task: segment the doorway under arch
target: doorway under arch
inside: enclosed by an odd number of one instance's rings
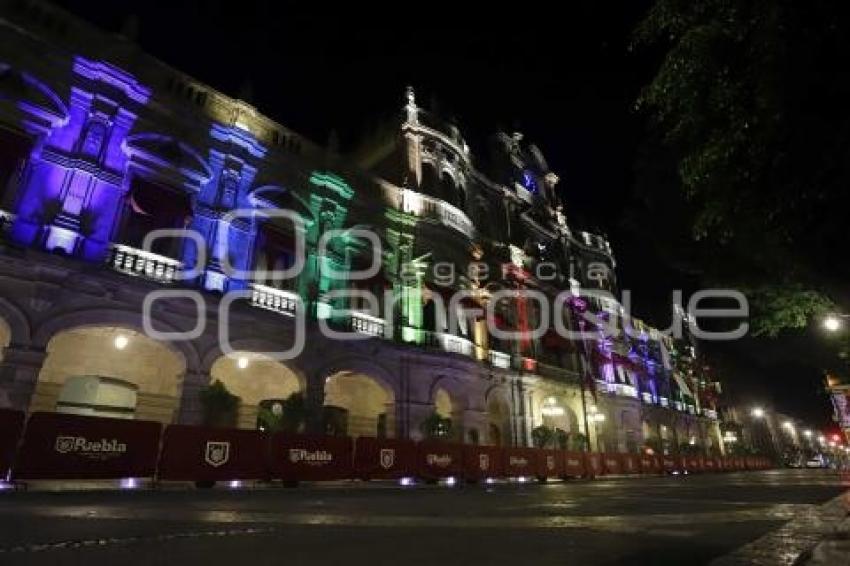
[[[263,401],[288,399],[292,394],[303,391],[302,383],[297,374],[286,365],[272,358],[248,351],[237,351],[232,354],[218,358],[212,366],[210,372],[212,381],[220,381],[229,392],[240,399],[237,420],[238,428],[253,429],[258,426],[258,414]]]
[[[395,437],[394,395],[391,390],[367,374],[345,371],[341,371],[326,378],[324,388],[324,418],[325,432],[332,434],[355,436]]]
[[[156,421],[166,424],[173,422],[179,404],[186,361],[183,355],[135,330],[109,326],[84,326],[61,331],[51,338],[47,346],[47,352],[30,405],[30,411],[74,411],[103,416],[120,414],[125,418]],[[131,389],[135,390],[135,404],[131,403]]]

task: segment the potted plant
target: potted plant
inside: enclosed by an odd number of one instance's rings
[[[223,428],[235,427],[237,423],[238,410],[240,399],[229,392],[224,384],[220,380],[216,380],[211,384],[201,389],[199,393],[203,417],[203,423],[208,426]]]

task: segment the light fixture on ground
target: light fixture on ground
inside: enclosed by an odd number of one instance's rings
[[[123,334],[116,336],[114,343],[115,349],[121,350],[125,349],[129,342],[129,339],[124,335]]]
[[[242,356],[237,359],[237,365],[239,369],[245,369],[249,366],[249,361],[247,357]]]

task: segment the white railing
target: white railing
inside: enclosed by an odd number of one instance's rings
[[[693,415],[696,414],[696,410],[695,406],[691,405],[687,405],[687,412]]]
[[[678,401],[674,401],[673,403],[674,407],[677,411],[683,411],[685,410],[684,405],[682,402]]]
[[[172,258],[120,244],[112,244],[108,262],[109,266],[116,271],[129,275],[141,277],[163,283],[172,283],[177,279],[182,268],[182,262]]]
[[[623,396],[637,398],[638,396],[637,388],[631,385],[627,384],[617,384],[617,395]]]
[[[665,397],[659,397],[659,403],[662,407],[666,408],[669,406],[669,402],[667,398]]]
[[[488,358],[491,365],[495,367],[502,368],[510,368],[511,357],[510,355],[499,351],[493,350],[489,350],[488,354]]]
[[[471,357],[474,356],[474,345],[470,340],[449,334],[437,332],[426,332],[427,344],[438,347],[447,352],[463,354]]]
[[[261,308],[282,314],[293,316],[295,315],[297,306],[300,302],[300,298],[298,294],[293,292],[274,288],[259,284],[253,284],[251,288],[251,305],[255,307]]]
[[[386,323],[384,319],[364,313],[356,312],[350,312],[350,320],[351,330],[360,333],[378,337],[383,337],[385,333]]]
[[[653,404],[653,398],[651,393],[649,392],[642,392],[642,399],[644,403],[649,404]]]
[[[401,204],[403,212],[416,216],[435,219],[448,226],[470,237],[474,236],[474,228],[472,223],[466,215],[458,208],[444,201],[406,189],[401,189],[402,200]]]
[[[719,419],[716,411],[712,409],[704,408],[703,411],[704,416],[705,416],[711,419],[715,420]]]

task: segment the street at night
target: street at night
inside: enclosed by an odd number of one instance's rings
[[[703,564],[728,554],[796,520],[811,521],[822,505],[840,495],[847,485],[835,472],[816,470],[783,470],[733,474],[611,479],[563,483],[453,487],[431,486],[401,488],[386,484],[242,490],[172,490],[124,492],[6,492],[0,502],[0,563],[7,565],[39,564],[136,565],[199,563],[218,565],[250,560],[251,564],[336,564],[345,563],[404,564]],[[755,551],[768,563],[780,563],[787,553],[795,556],[813,544],[804,535],[792,532],[780,545],[768,543]]]

